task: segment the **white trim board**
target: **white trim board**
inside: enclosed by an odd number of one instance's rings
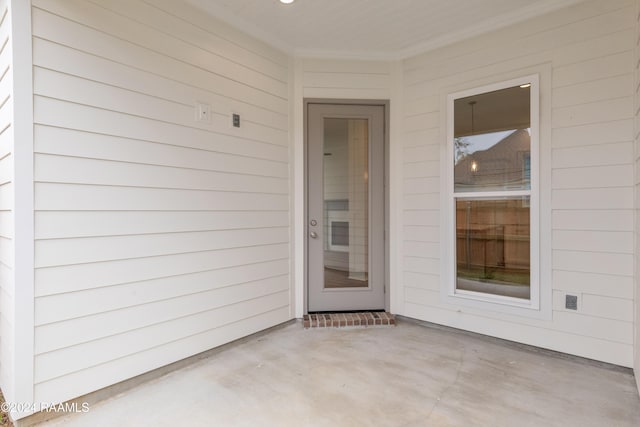
[[[16,402],[33,402],[34,396],[34,169],[33,98],[33,81],[31,19],[31,1],[10,1],[10,7],[13,43],[12,47],[13,59],[14,141],[21,141],[14,145],[14,177],[15,193],[14,197],[15,245],[15,285],[14,303],[16,308],[14,320],[15,340],[14,367],[15,383],[14,398]],[[12,414],[14,419],[24,417],[33,411]]]

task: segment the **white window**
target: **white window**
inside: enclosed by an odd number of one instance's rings
[[[539,220],[538,215],[539,91],[538,76],[534,75],[451,94],[448,98],[447,202],[446,211],[449,241],[447,258],[448,269],[449,296],[535,309],[539,309]]]

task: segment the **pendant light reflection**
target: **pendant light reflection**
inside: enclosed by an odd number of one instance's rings
[[[471,108],[471,135],[474,135],[475,127],[475,108],[474,108],[477,103],[478,102],[474,100],[469,102],[469,104]],[[478,164],[476,160],[474,159],[471,164],[470,169],[471,167],[471,172],[475,174],[478,170]]]

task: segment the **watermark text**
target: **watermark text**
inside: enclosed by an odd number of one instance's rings
[[[2,402],[0,405],[0,410],[7,413],[12,413],[17,412],[21,413],[28,412],[42,412],[65,413],[84,413],[89,412],[90,406],[88,402],[67,402],[63,403],[29,402]]]

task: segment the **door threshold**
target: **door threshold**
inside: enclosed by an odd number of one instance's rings
[[[385,312],[385,310],[383,309],[371,309],[367,310],[338,310],[316,311],[309,311],[308,315],[309,314],[327,314],[348,313],[371,313],[375,312],[378,313]]]
[[[303,316],[303,325],[305,329],[316,328],[343,328],[347,329],[352,328],[383,327],[395,326],[395,316],[390,313],[382,311],[368,311],[364,312],[352,312],[312,313]]]

